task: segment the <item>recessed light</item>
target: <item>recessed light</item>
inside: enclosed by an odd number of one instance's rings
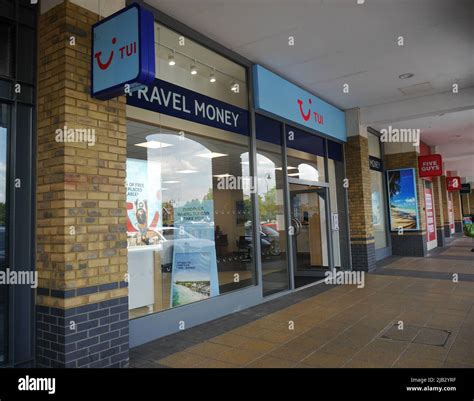
[[[210,79],[209,79],[211,83],[217,82],[216,81],[216,77],[214,73],[211,73],[210,75]]]
[[[224,154],[215,152],[211,152],[207,153],[197,154],[196,156],[200,157],[207,158],[211,159],[219,157],[228,156],[228,154]]]
[[[173,146],[172,144],[165,143],[157,141],[147,141],[149,142],[138,143],[140,144],[136,144],[133,146],[143,147],[153,149],[157,149]]]
[[[197,70],[195,65],[193,65],[195,64],[191,65],[190,69],[190,73],[193,75],[196,75],[197,74]]]
[[[183,174],[190,174],[199,172],[197,170],[185,169],[186,170],[182,170],[176,171],[176,173]]]
[[[170,54],[168,57],[168,63],[170,66],[174,66],[176,64],[174,54]]]
[[[406,73],[404,74],[399,75],[399,79],[408,79],[413,77],[415,75],[411,73]]]

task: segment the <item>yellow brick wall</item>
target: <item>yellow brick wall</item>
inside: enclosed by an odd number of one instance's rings
[[[433,201],[435,210],[436,226],[438,229],[442,229],[445,223],[444,212],[444,208],[445,208],[444,204],[442,190],[443,192],[443,187],[441,179],[443,177],[432,177],[433,193]]]
[[[126,210],[125,178],[126,170],[126,133],[125,98],[121,97],[107,101],[101,101],[90,98],[91,25],[99,20],[97,15],[70,2],[64,2],[39,17],[38,53],[37,180],[37,268],[39,275],[39,287],[58,290],[74,289],[102,284],[123,282],[127,271]],[[100,293],[63,299],[46,296],[37,296],[37,304],[65,308],[92,303],[100,300],[126,296],[128,288],[120,288]],[[55,130],[66,126],[70,128],[91,128],[95,130],[96,141],[95,146],[89,146],[85,143],[56,143]],[[75,37],[75,46],[70,44],[70,36]]]
[[[368,139],[361,136],[350,136],[345,147],[346,165],[346,175],[349,180],[348,197],[348,202],[350,226],[351,243],[374,243],[374,232],[372,222],[372,210],[371,187],[369,164],[368,143]]]
[[[453,191],[452,194],[453,201],[453,205],[454,221],[458,223],[462,221],[461,199],[460,191]]]
[[[443,176],[438,177],[440,178],[440,182],[441,196],[443,208],[443,216],[445,224],[449,224],[449,214],[448,199],[448,195],[446,183],[446,176],[443,175]]]

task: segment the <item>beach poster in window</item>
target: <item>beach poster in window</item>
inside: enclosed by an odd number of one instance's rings
[[[399,232],[411,230],[419,230],[419,218],[417,201],[416,182],[415,170],[411,168],[404,169],[388,170],[387,175],[388,194],[390,214],[390,225],[391,231],[397,231]]]

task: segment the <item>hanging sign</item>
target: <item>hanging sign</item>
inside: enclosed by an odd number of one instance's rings
[[[447,190],[450,191],[457,191],[461,189],[461,178],[459,177],[448,177],[446,178],[446,182]]]
[[[418,169],[419,177],[425,177],[442,176],[442,156],[438,154],[433,155],[419,156],[418,159]]]
[[[373,170],[381,172],[383,171],[383,162],[381,159],[371,156],[369,156],[369,167],[372,171]]]
[[[470,194],[471,192],[471,187],[470,183],[464,183],[466,184],[462,184],[461,187],[460,193],[463,194]]]
[[[119,11],[92,26],[91,85],[91,96],[102,100],[106,100],[127,93],[127,85],[130,92],[135,90],[142,85],[152,83],[155,76],[154,31],[154,15],[137,4],[132,5]]]

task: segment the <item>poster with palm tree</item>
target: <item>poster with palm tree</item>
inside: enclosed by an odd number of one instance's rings
[[[410,230],[419,230],[419,220],[417,198],[415,169],[407,168],[406,169],[387,170],[388,193],[390,212],[390,227],[391,231]]]

